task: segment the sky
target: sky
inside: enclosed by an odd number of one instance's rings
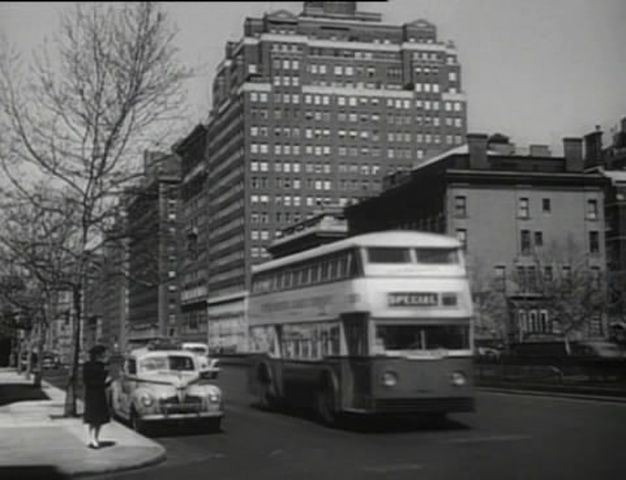
[[[585,135],[599,125],[605,133],[604,138],[606,144],[621,118],[626,116],[626,0],[390,0],[386,2],[359,2],[359,10],[383,13],[383,23],[400,24],[421,18],[436,24],[440,41],[453,40],[457,46],[462,75],[462,84],[468,100],[468,131],[483,133],[504,132],[516,145],[549,144],[554,154],[562,154],[562,137]],[[187,85],[189,98],[188,119],[190,126],[206,119],[210,108],[210,89],[216,66],[223,59],[225,41],[242,39],[244,19],[280,9],[301,13],[303,2],[163,2],[179,29],[175,42],[179,48],[182,61],[197,69],[197,74]],[[58,13],[70,3],[2,2],[0,6],[0,29],[21,52],[28,55],[55,32]]]

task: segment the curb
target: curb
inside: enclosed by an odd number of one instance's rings
[[[601,402],[626,403],[626,398],[615,396],[608,396],[590,395],[562,392],[557,392],[537,390],[527,390],[513,389],[501,387],[476,387],[477,390],[489,392],[502,393],[506,393],[518,395],[539,396],[543,397],[566,398],[570,399],[594,401]]]
[[[73,477],[82,477],[134,470],[158,464],[166,460],[167,456],[166,449],[159,443],[150,438],[146,437],[127,427],[113,418],[111,418],[111,423],[115,423],[117,427],[126,430],[134,435],[140,437],[147,443],[151,443],[150,448],[155,450],[155,453],[148,458],[132,464],[127,463],[122,465],[109,466],[103,466],[99,468],[89,468],[65,471],[65,473]],[[53,390],[55,396],[64,396],[66,392],[61,389],[42,379],[42,387]],[[83,405],[83,401],[77,397],[77,404],[82,410]],[[76,420],[81,417],[75,417]]]
[[[90,476],[122,472],[127,472],[151,466],[158,464],[166,460],[166,449],[159,444],[157,444],[162,450],[159,454],[155,454],[154,457],[132,465],[128,465],[90,470],[72,471],[66,473],[73,477],[78,478]]]

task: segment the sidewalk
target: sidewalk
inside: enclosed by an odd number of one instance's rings
[[[47,398],[42,398],[41,391],[30,386],[32,382],[27,381],[12,369],[0,369],[0,476],[2,480],[38,478],[55,479],[132,469],[157,463],[165,459],[165,449],[160,445],[138,434],[115,421],[104,426],[101,434],[102,448],[97,450],[87,449],[87,432],[81,418],[62,418],[64,405],[65,392],[43,381],[42,390]]]

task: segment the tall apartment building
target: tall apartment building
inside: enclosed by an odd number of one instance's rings
[[[106,242],[104,246],[103,257],[104,255],[102,282],[102,332],[104,342],[112,352],[124,352],[127,346],[128,320],[128,276],[129,266],[128,239],[125,234],[126,230],[126,215],[119,215],[113,227],[107,234]],[[123,198],[123,202],[128,201]]]
[[[180,176],[180,159],[174,154],[167,155],[160,153],[146,152],[144,157],[145,175],[140,185],[132,190],[132,197],[127,202],[128,264],[128,320],[129,324],[128,341],[132,343],[139,343],[157,337],[174,337],[178,335],[177,314],[179,306],[177,277],[178,261],[178,204]]]
[[[206,186],[207,172],[205,158],[207,139],[207,128],[199,123],[189,134],[174,145],[172,150],[181,158],[180,215],[179,287],[180,301],[179,340],[207,342],[207,237]]]
[[[246,18],[242,40],[227,43],[225,58],[219,63],[213,84],[213,104],[207,129],[208,273],[208,314],[209,338],[213,348],[227,350],[245,349],[246,302],[251,266],[269,258],[266,248],[284,226],[305,219],[322,206],[331,204],[348,205],[381,192],[382,176],[397,169],[408,169],[430,155],[462,143],[466,130],[466,104],[461,81],[461,70],[454,44],[438,40],[435,26],[422,19],[400,25],[384,24],[380,14],[356,11],[356,2],[304,2],[304,10],[299,16],[282,10],[257,18]]]

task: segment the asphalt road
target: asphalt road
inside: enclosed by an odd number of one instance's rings
[[[555,398],[479,392],[477,413],[452,415],[446,423],[437,425],[403,419],[387,423],[358,423],[347,430],[330,429],[316,423],[314,417],[304,412],[269,413],[252,408],[245,390],[244,369],[225,367],[218,382],[225,392],[227,413],[221,433],[209,434],[199,431],[157,431],[155,438],[167,448],[168,460],[160,465],[141,470],[98,477],[104,479],[257,479],[437,479],[600,479],[623,478],[625,466],[620,453],[626,443],[626,404]],[[106,426],[102,435],[106,440]]]

